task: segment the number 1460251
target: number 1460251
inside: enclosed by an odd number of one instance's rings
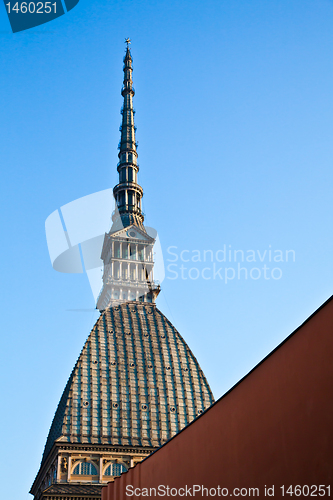
[[[36,13],[47,14],[52,12],[56,14],[56,3],[46,2],[16,2],[12,7],[11,2],[6,4],[8,13],[14,12],[23,14],[28,13],[32,13],[30,14]]]
[[[298,485],[296,486],[291,486],[287,487],[283,486],[280,487],[282,496],[291,495],[300,496],[304,497],[305,496],[330,496],[330,486],[320,485],[306,485],[302,486]]]

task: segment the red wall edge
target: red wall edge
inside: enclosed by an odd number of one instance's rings
[[[333,304],[332,297],[282,344],[237,385],[190,425],[152,455],[103,489],[102,500],[118,500],[148,498],[143,488],[156,488],[156,498],[159,498],[157,489],[159,485],[175,488],[173,498],[182,498],[183,487],[197,485],[216,489],[216,496],[254,496],[267,499],[273,491],[265,489],[274,486],[274,498],[295,497],[300,490],[293,487],[299,485],[304,488],[300,496],[333,496],[332,480],[333,474]],[[205,490],[194,495],[199,498],[207,496]],[[290,484],[294,489],[291,497],[286,491]],[[140,495],[127,495],[134,490],[128,486],[133,486]],[[249,492],[249,488],[258,488],[259,496],[256,491]],[[321,484],[324,488],[318,489]]]

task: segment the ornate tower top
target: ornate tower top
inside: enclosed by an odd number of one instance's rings
[[[120,128],[121,134],[119,145],[119,162],[117,168],[119,175],[119,182],[114,188],[114,195],[116,202],[116,210],[113,216],[113,223],[112,232],[116,231],[121,227],[126,227],[132,224],[144,229],[143,225],[144,217],[141,210],[141,199],[143,195],[142,187],[138,184],[137,179],[139,168],[137,161],[137,146],[135,134],[133,99],[135,92],[133,86],[132,73],[133,69],[132,64],[132,58],[129,46],[130,40],[126,39],[127,45],[123,69],[124,73],[123,86],[121,92],[124,99],[121,111],[122,115],[122,123]]]
[[[131,39],[125,39],[127,45],[123,66],[124,76],[121,93],[124,100],[121,111],[122,115],[121,134],[119,145],[119,161],[117,168],[119,175],[119,182],[113,189],[116,207],[112,219],[113,223],[110,232],[105,235],[104,243],[101,257],[104,263],[103,285],[96,307],[102,311],[111,305],[129,302],[154,302],[160,290],[159,284],[154,281],[153,272],[154,263],[153,256],[154,236],[146,230],[143,224],[144,216],[141,210],[141,201],[144,191],[137,181],[139,167],[137,163],[137,145],[135,136],[134,113],[132,100],[135,93],[132,78],[132,57],[129,46]]]

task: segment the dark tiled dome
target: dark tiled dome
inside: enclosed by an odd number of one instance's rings
[[[63,442],[123,446],[158,447],[178,432],[213,403],[213,396],[206,379],[196,359],[184,340],[175,328],[153,304],[131,302],[106,309],[98,319],[85,344],[66,386],[55,415],[46,444],[43,457],[44,461],[56,440]]]

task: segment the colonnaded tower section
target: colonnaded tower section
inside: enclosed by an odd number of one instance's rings
[[[69,378],[57,408],[47,439],[40,467],[31,489],[35,500],[78,500],[87,499],[100,500],[101,487],[142,460],[191,422],[213,403],[213,396],[206,379],[194,355],[177,330],[156,306],[155,301],[160,289],[153,277],[153,258],[154,234],[145,229],[141,203],[143,192],[138,182],[137,143],[136,145],[133,107],[132,58],[127,39],[124,69],[122,121],[118,164],[119,182],[114,189],[116,208],[112,218],[112,227],[105,237],[102,253],[104,264],[103,285],[97,304],[101,314],[91,331]]]

